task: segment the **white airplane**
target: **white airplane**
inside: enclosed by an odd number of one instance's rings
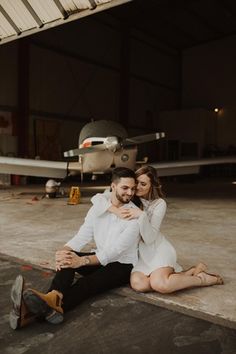
[[[71,175],[81,174],[81,181],[84,173],[100,174],[111,172],[114,167],[128,167],[135,170],[137,167],[147,163],[147,157],[142,161],[136,161],[138,144],[160,139],[165,137],[165,133],[156,133],[137,136],[129,138],[125,129],[118,122],[101,120],[88,123],[82,128],[79,138],[78,148],[68,151],[64,153],[64,158],[77,157],[78,161],[51,161],[6,157],[0,156],[0,173],[14,174],[21,175],[64,179]],[[166,162],[150,163],[150,165],[158,169],[159,176],[194,174],[199,173],[200,166],[204,165],[232,163],[236,163],[236,156],[231,156],[227,157],[184,161]]]
[[[123,166],[135,169],[136,165],[137,149],[138,144],[156,140],[163,138],[166,134],[162,133],[155,133],[132,137],[129,137],[126,131],[118,122],[101,120],[91,122],[85,125],[80,132],[79,139],[78,148],[64,152],[64,156],[68,161],[53,161],[6,157],[0,156],[0,173],[56,178],[65,178],[70,175],[81,174],[81,178],[84,173],[98,174],[111,172],[113,168]],[[69,161],[70,157],[77,157],[77,161]],[[146,160],[139,162],[143,164]]]

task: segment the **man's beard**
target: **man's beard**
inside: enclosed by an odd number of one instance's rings
[[[125,204],[129,203],[132,198],[132,196],[126,196],[128,195],[121,197],[123,196],[119,195],[116,191],[116,197],[118,201],[124,204]]]

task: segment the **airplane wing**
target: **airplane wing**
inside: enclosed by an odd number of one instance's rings
[[[65,178],[68,174],[68,172],[72,173],[75,172],[77,173],[81,171],[81,164],[78,162],[63,162],[57,161],[39,160],[19,158],[7,157],[0,156],[0,173],[9,174],[14,174],[21,175],[42,177],[57,178]]]
[[[26,159],[0,156],[0,173],[7,174],[13,174],[31,176],[54,178],[64,178],[68,176],[68,174],[77,174],[82,172],[82,165],[78,162],[66,162],[42,160]],[[166,162],[148,163],[158,170],[159,176],[183,175],[190,174],[197,174],[200,170],[200,166],[209,165],[228,164],[232,164],[236,163],[236,156],[230,156],[228,157],[214,158],[184,161]]]
[[[149,163],[147,164],[157,169],[158,171],[158,175],[161,176],[182,175],[191,174],[195,174],[199,173],[200,169],[201,166],[208,165],[228,164],[232,164],[236,163],[236,156],[226,156],[228,157],[210,158],[194,160],[182,161],[165,162]]]

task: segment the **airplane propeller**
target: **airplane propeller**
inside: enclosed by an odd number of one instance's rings
[[[89,146],[71,150],[64,152],[64,157],[71,157],[95,152],[100,151],[108,150],[112,152],[115,152],[119,150],[124,147],[127,147],[143,143],[160,139],[165,137],[165,133],[163,132],[159,132],[161,133],[154,133],[143,135],[133,137],[129,138],[125,138],[121,139],[115,136],[112,136],[105,138],[104,142],[100,144]]]
[[[142,143],[143,143],[151,141],[158,140],[165,137],[165,133],[163,132],[159,132],[161,133],[154,133],[143,135],[138,136],[129,138],[125,138],[122,143],[122,146],[127,146],[136,145]]]

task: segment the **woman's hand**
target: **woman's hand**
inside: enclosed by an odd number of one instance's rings
[[[139,208],[119,208],[112,205],[108,210],[112,213],[119,217],[119,218],[124,219],[130,220],[139,217],[143,211]]]
[[[120,208],[121,218],[128,220],[135,219],[135,218],[139,218],[139,217],[142,213],[143,211],[141,209],[137,208]]]
[[[122,212],[123,209],[122,208],[118,208],[118,207],[112,205],[112,206],[109,207],[108,211],[114,214],[118,217],[124,219],[125,217]]]

